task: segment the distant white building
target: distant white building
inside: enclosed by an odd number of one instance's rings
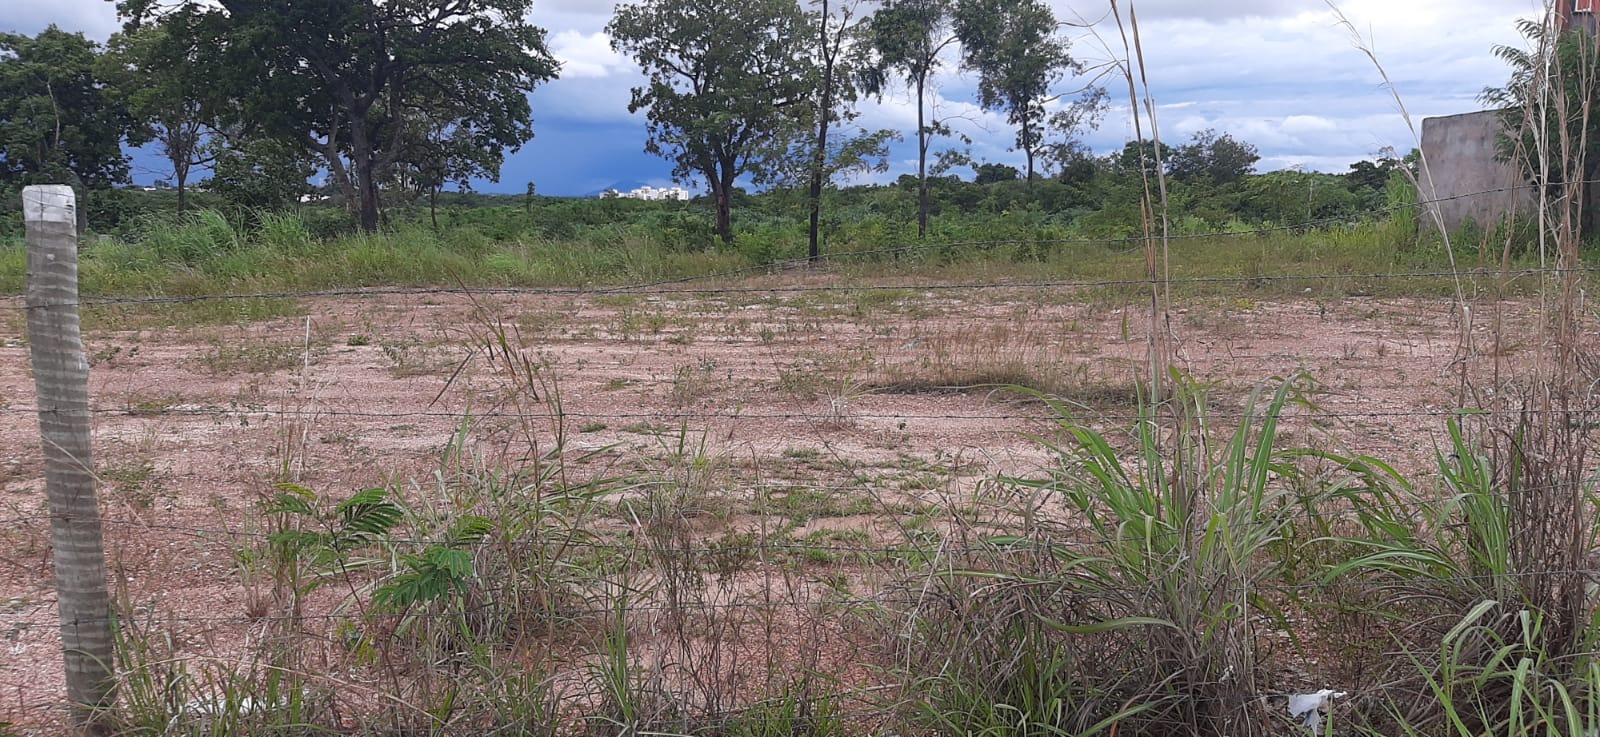
[[[682,187],[659,188],[646,185],[628,192],[621,192],[614,190],[607,190],[601,197],[618,197],[654,201],[679,200],[685,201],[690,199],[690,193]]]

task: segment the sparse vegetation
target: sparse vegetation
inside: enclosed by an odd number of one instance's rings
[[[854,734],[1014,737],[1303,734],[1284,696],[1337,690],[1320,733],[1438,737],[1591,735],[1600,729],[1596,548],[1600,499],[1591,450],[1596,382],[1578,223],[1543,223],[1557,269],[1519,275],[1533,250],[1486,241],[1475,271],[1454,247],[1417,233],[1409,161],[1384,161],[1341,176],[1253,172],[1254,148],[1209,130],[1180,148],[1144,140],[1052,179],[1015,180],[993,164],[979,164],[980,184],[941,176],[828,192],[830,261],[795,278],[780,269],[808,256],[796,191],[739,192],[725,171],[713,203],[524,200],[443,197],[444,210],[396,206],[380,229],[377,184],[361,191],[361,234],[331,207],[272,213],[211,209],[124,218],[83,248],[92,364],[117,398],[92,407],[108,448],[97,469],[116,562],[117,734],[470,734],[739,737],[830,737]],[[15,657],[31,657],[50,543],[22,523],[5,525],[3,571],[31,588],[0,608]],[[992,48],[967,62],[985,65],[988,103],[1008,109],[1031,161],[1049,84],[995,91],[1013,60]],[[962,3],[965,15],[902,16],[933,47],[957,31],[999,48],[1006,29],[979,27],[999,4]],[[431,140],[403,160],[434,206],[457,151]],[[18,461],[0,469],[8,520],[44,519],[30,502],[37,469]],[[623,48],[652,55],[650,16],[634,11]],[[0,285],[22,285],[21,248],[0,244]],[[770,2],[779,33],[802,31],[812,18]],[[916,86],[929,58],[881,59]],[[1031,3],[1036,37],[1055,27],[1043,3]],[[17,698],[21,720],[47,722],[43,706]],[[1179,241],[1146,238],[1159,211]],[[404,294],[273,294],[371,288]],[[182,372],[143,375],[158,360]]]
[[[1456,720],[1485,728],[1585,724],[1592,669],[1570,658],[1590,625],[1560,613],[1587,578],[1535,583],[1528,571],[1555,570],[1513,540],[1520,513],[1505,488],[1542,485],[1549,472],[1481,450],[1454,421],[1434,485],[1377,459],[1285,445],[1282,427],[1316,415],[1317,384],[1294,377],[1247,399],[1238,421],[1215,411],[1208,386],[1183,380],[1169,416],[1146,412],[1121,435],[1084,424],[1095,415],[1040,393],[1062,432],[1043,446],[1055,459],[1044,476],[989,478],[971,500],[895,507],[886,478],[911,491],[944,489],[968,467],[957,459],[899,454],[859,486],[772,485],[749,497],[734,464],[685,427],[652,429],[653,462],[633,473],[604,476],[574,473],[611,449],[576,452],[532,425],[509,429],[532,448],[474,444],[490,426],[464,422],[426,478],[338,496],[287,483],[261,501],[262,534],[237,536],[240,582],[257,593],[240,621],[262,621],[276,634],[223,665],[185,660],[174,628],[146,609],[126,611],[121,643],[127,730],[141,734],[189,718],[252,733],[286,724],[328,725],[371,704],[368,694],[321,677],[326,662],[407,707],[372,713],[384,729],[515,729],[524,734],[565,734],[580,722],[603,734],[844,734],[862,724],[948,735],[1165,734],[1177,724],[1185,733],[1274,734],[1290,728],[1281,704],[1258,695],[1311,690],[1397,645],[1406,655],[1384,665],[1384,681],[1412,685],[1365,692],[1337,710],[1341,730],[1433,735]],[[1371,620],[1418,623],[1387,636],[1325,606],[1336,591]],[[776,455],[807,469],[826,470],[827,451],[791,445]],[[143,488],[149,465],[108,473],[107,483]],[[876,678],[822,679],[829,668],[867,666]],[[752,660],[735,654],[757,642],[773,646]],[[1592,511],[1593,485],[1583,482],[1578,500]],[[868,723],[851,704],[872,701]],[[848,526],[866,518],[877,531]]]

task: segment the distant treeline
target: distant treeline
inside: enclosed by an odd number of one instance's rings
[[[1292,171],[1255,175],[1256,148],[1227,134],[1207,130],[1176,146],[1133,143],[1111,156],[1096,157],[1079,141],[1109,106],[1104,90],[1071,51],[1057,18],[1044,0],[749,0],[640,0],[618,6],[606,31],[615,49],[636,61],[648,82],[633,90],[629,108],[648,122],[643,148],[673,162],[675,179],[704,186],[710,196],[685,210],[686,243],[699,247],[706,228],[726,245],[744,232],[805,222],[811,253],[843,228],[880,228],[895,239],[908,222],[920,240],[957,227],[948,215],[1004,215],[1023,224],[1097,236],[1129,235],[1139,227],[1139,200],[1158,161],[1171,178],[1170,205],[1179,229],[1226,228],[1355,216],[1396,201],[1388,188],[1400,161],[1359,162],[1345,176]],[[439,209],[498,203],[539,212],[550,229],[626,205],[551,205],[530,181],[519,199],[480,198],[463,191],[469,181],[498,178],[504,156],[534,135],[529,92],[561,74],[529,0],[421,0],[405,3],[344,2],[337,13],[289,0],[129,0],[118,5],[125,27],[104,44],[52,27],[34,36],[0,33],[0,234],[15,235],[18,191],[27,184],[64,183],[78,187],[86,227],[109,233],[154,213],[210,208],[246,224],[254,213],[335,206],[363,232],[421,216],[440,224]],[[1013,126],[1019,166],[975,160],[927,95],[933,74],[964,73],[976,83],[974,101]],[[909,131],[867,130],[857,125],[856,104],[902,90],[912,93],[919,122]],[[839,186],[886,170],[887,145],[899,138],[915,139],[918,171],[885,188]],[[163,193],[130,190],[128,147],[146,146],[164,159]]]

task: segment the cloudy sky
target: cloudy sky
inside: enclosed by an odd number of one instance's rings
[[[1149,76],[1164,140],[1177,141],[1210,127],[1257,145],[1263,155],[1261,169],[1297,167],[1338,172],[1389,147],[1403,152],[1416,145],[1401,110],[1376,67],[1323,0],[1131,0],[1139,14]],[[483,183],[482,191],[521,192],[530,180],[546,195],[580,195],[618,184],[668,184],[671,165],[642,151],[645,134],[641,117],[628,114],[629,89],[643,79],[630,60],[612,52],[603,30],[615,4],[607,0],[535,0],[534,20],[549,31],[552,51],[565,63],[561,78],[533,93],[536,138],[507,160],[500,184]],[[1379,59],[1420,130],[1420,118],[1473,111],[1482,88],[1503,83],[1507,72],[1490,51],[1496,45],[1521,45],[1514,19],[1539,12],[1541,0],[1339,0],[1339,8]],[[1,0],[0,29],[32,34],[52,24],[103,40],[119,27],[110,0]],[[999,117],[984,114],[972,104],[973,82],[957,73],[939,79],[939,111],[972,140],[972,153],[980,160],[1020,164],[1020,155],[1008,150],[1014,135]],[[912,131],[916,112],[904,93],[864,107],[861,123],[867,127]],[[1103,23],[1072,33],[1074,55],[1091,64],[1109,61],[1116,27]],[[1085,137],[1098,152],[1112,151],[1134,135],[1127,105],[1113,107],[1098,130]],[[1061,20],[1104,21],[1106,0],[1050,0]],[[914,145],[897,146],[886,180],[915,169]],[[146,182],[160,176],[148,171],[137,176]]]

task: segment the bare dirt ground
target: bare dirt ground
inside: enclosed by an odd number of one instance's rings
[[[574,473],[670,472],[686,447],[716,463],[716,483],[730,498],[783,503],[791,538],[896,541],[911,517],[932,515],[996,474],[1038,474],[1052,459],[1027,433],[1050,433],[1047,408],[1015,394],[954,385],[1027,381],[1084,405],[1083,417],[1106,429],[1124,428],[1135,411],[1135,380],[1144,372],[1148,319],[1142,307],[1059,290],[784,292],[753,281],[730,294],[467,296],[443,294],[300,301],[300,315],[244,324],[172,327],[173,315],[155,307],[102,318],[86,338],[92,366],[97,462],[113,575],[128,607],[183,619],[192,649],[227,642],[250,603],[236,566],[235,534],[258,529],[251,512],[284,479],[339,496],[370,486],[424,487],[457,432],[486,457],[502,462],[554,444],[559,428],[569,451],[604,451]],[[1171,316],[1178,365],[1211,389],[1217,411],[1237,413],[1257,383],[1306,371],[1321,384],[1319,421],[1295,423],[1293,440],[1377,455],[1408,469],[1427,470],[1451,407],[1461,344],[1456,317],[1447,301],[1352,299],[1330,302],[1242,298],[1187,300]],[[0,331],[0,513],[0,673],[0,720],[36,726],[51,721],[62,692],[46,514],[26,344],[19,314]],[[542,370],[531,384],[491,360],[497,330]],[[722,521],[732,527],[768,524],[743,506]],[[1492,347],[1514,361],[1517,345]]]

